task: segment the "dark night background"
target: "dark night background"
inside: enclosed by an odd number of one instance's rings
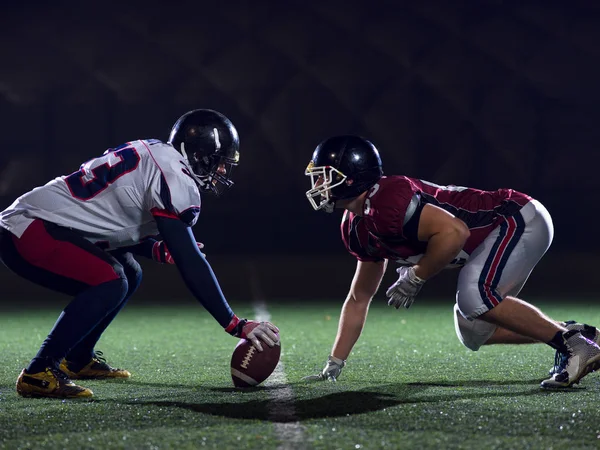
[[[302,174],[316,144],[330,135],[355,132],[371,139],[380,149],[386,174],[404,174],[443,184],[459,184],[485,189],[508,187],[526,192],[544,203],[553,215],[556,234],[552,248],[533,274],[525,295],[573,298],[594,293],[596,282],[595,257],[599,249],[594,225],[600,180],[597,174],[600,112],[600,8],[596,2],[436,1],[395,2],[357,1],[299,2],[206,1],[154,2],[104,0],[96,10],[87,2],[2,6],[0,20],[0,210],[7,206],[20,194],[59,175],[75,172],[82,162],[128,140],[153,137],[166,140],[174,120],[191,108],[213,108],[226,114],[238,128],[241,140],[241,162],[234,175],[236,186],[220,199],[204,197],[203,211],[195,230],[228,296],[242,300],[258,294],[273,298],[344,298],[356,264],[344,249],[339,236],[339,215],[314,212],[304,196],[310,181]],[[140,295],[162,299],[189,296],[175,269],[144,262],[147,276]],[[0,274],[4,292],[0,301],[48,295],[2,268]],[[430,295],[453,297],[454,274],[443,274],[423,290]],[[395,273],[389,269],[385,282],[393,280]]]

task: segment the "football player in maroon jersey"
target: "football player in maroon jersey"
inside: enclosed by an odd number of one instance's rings
[[[372,142],[357,136],[335,136],[318,145],[305,172],[311,179],[312,188],[305,193],[314,209],[331,212],[336,208],[344,209],[341,227],[343,241],[349,252],[357,258],[357,266],[350,290],[342,309],[336,339],[325,367],[320,374],[307,378],[336,380],[363,328],[370,303],[380,284],[389,260],[397,263],[398,280],[386,290],[389,306],[409,308],[425,282],[447,267],[460,267],[454,312],[456,331],[461,342],[472,351],[483,345],[503,343],[546,343],[556,350],[555,365],[549,378],[542,381],[542,388],[564,388],[579,382],[587,373],[600,368],[600,334],[596,328],[580,323],[555,321],[531,304],[517,297],[532,270],[550,246],[553,236],[552,220],[546,208],[528,195],[509,189],[486,191],[453,185],[444,186],[404,176],[383,176],[380,156]]]

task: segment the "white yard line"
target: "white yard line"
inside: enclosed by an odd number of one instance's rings
[[[305,429],[297,417],[294,402],[295,397],[293,390],[288,384],[283,363],[280,361],[272,374],[262,385],[273,387],[269,392],[271,400],[268,405],[269,417],[273,422],[276,435],[280,443],[277,450],[299,450],[308,448],[305,439]],[[260,288],[260,281],[253,267],[248,267],[256,321],[270,321],[271,317]],[[282,354],[285,348],[285,342],[282,342]]]
[[[277,448],[282,450],[287,449],[301,449],[306,447],[304,428],[299,422],[294,405],[294,394],[293,390],[287,383],[287,379],[283,363],[280,361],[272,374],[264,383],[265,386],[271,386],[274,388],[269,393],[271,400],[268,406],[269,410],[269,418],[273,420],[276,435],[281,443]],[[254,305],[254,310],[257,321],[270,321],[271,317],[268,311],[265,303],[261,300],[255,300]]]

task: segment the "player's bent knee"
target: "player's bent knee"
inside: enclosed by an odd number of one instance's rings
[[[456,297],[456,306],[462,315],[462,316],[472,320],[478,317],[489,310],[487,306],[481,301],[477,287],[477,286],[457,292]]]
[[[143,276],[143,272],[140,264],[136,260],[131,253],[120,254],[114,257],[120,264],[125,275],[127,279],[128,285],[128,296],[131,296],[137,289],[141,283]]]
[[[129,284],[126,277],[121,277],[116,280],[111,281],[103,284],[101,289],[105,293],[104,298],[104,305],[109,311],[112,310],[120,305],[126,297],[129,288]]]
[[[127,274],[127,278],[129,285],[130,289],[136,290],[138,286],[139,286],[141,282],[143,277],[143,273],[140,266],[138,265],[136,270],[134,270],[126,272]]]
[[[487,342],[494,333],[496,329],[495,325],[476,319],[468,319],[463,316],[457,304],[454,304],[454,316],[455,330],[458,338],[463,345],[473,351],[477,351],[483,345]]]
[[[129,289],[129,281],[126,273],[123,267],[119,264],[113,266],[117,278],[109,282],[113,287],[111,291],[114,289],[114,299],[118,304],[125,297]]]

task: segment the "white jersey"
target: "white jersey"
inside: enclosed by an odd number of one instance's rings
[[[144,238],[159,234],[153,215],[176,217],[191,227],[196,223],[200,210],[200,194],[196,183],[189,174],[191,170],[181,155],[171,145],[155,140],[139,140],[126,143],[121,147],[107,150],[104,155],[84,163],[78,171],[70,175],[56,178],[45,185],[34,189],[20,197],[10,206],[0,214],[0,226],[20,237],[34,219],[42,219],[80,232],[83,237],[108,249],[138,244]]]

